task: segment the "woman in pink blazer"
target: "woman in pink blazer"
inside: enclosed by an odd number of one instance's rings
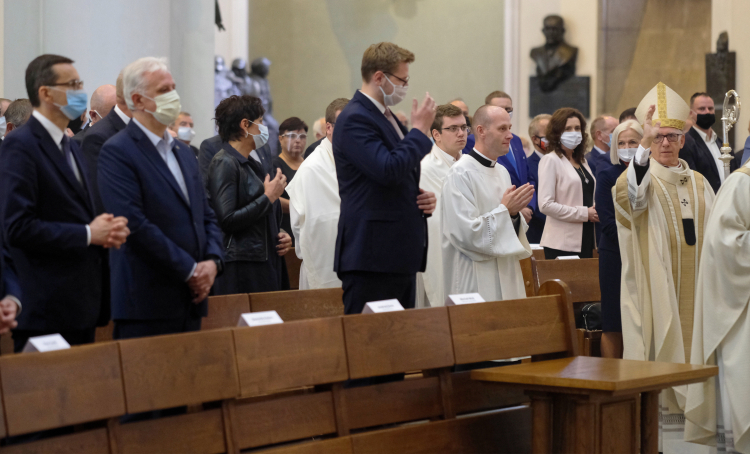
[[[584,149],[587,137],[585,119],[578,110],[571,108],[561,108],[554,113],[548,124],[546,135],[548,146],[553,152],[546,154],[539,162],[538,202],[540,210],[547,218],[540,244],[544,247],[545,259],[554,259],[560,256],[577,255],[582,258],[592,258],[595,245],[594,222],[600,222],[594,206],[595,179],[584,157]]]

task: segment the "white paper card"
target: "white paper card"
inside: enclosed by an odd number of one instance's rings
[[[467,294],[463,294],[449,295],[445,302],[445,306],[459,305],[485,302],[481,295],[477,293],[469,293]]]
[[[32,337],[30,338],[22,351],[23,353],[30,352],[44,352],[67,349],[71,348],[66,340],[59,334],[51,334],[42,336]]]
[[[579,259],[581,258],[577,255],[573,255],[575,256],[562,256],[555,258],[558,260],[570,260]]]
[[[275,310],[270,311],[265,311],[245,313],[241,314],[241,316],[238,325],[240,327],[246,326],[251,327],[283,323],[283,321]]]
[[[543,248],[540,244],[534,243],[529,245],[532,250],[543,250]]]
[[[371,313],[380,313],[394,311],[400,311],[405,309],[403,307],[397,299],[388,299],[390,300],[385,300],[366,303],[365,307],[362,313],[364,314]]]

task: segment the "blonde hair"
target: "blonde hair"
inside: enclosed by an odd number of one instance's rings
[[[382,42],[369,46],[366,50],[363,55],[361,67],[361,72],[362,78],[365,83],[369,82],[374,74],[378,71],[392,74],[397,71],[400,63],[411,63],[416,59],[413,53],[394,44],[389,42]]]
[[[619,158],[617,152],[618,147],[617,146],[619,134],[629,129],[634,130],[642,138],[644,133],[642,127],[636,120],[630,119],[621,123],[614,129],[611,143],[610,148],[610,160],[613,165],[619,165]]]

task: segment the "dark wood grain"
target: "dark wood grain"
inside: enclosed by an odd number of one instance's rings
[[[526,295],[528,297],[532,297],[536,295],[536,291],[533,270],[531,257],[519,261],[520,262]]]
[[[121,454],[179,453],[190,454],[217,454],[226,452],[221,408],[201,412],[125,424],[120,426],[120,438]]]
[[[275,310],[285,322],[305,319],[340,316],[344,315],[343,299],[343,291],[340,287],[330,289],[298,290],[275,292],[255,293],[249,294],[251,310],[255,312]]]
[[[452,397],[454,410],[457,415],[525,404],[529,402],[529,398],[520,388],[512,386],[503,386],[499,384],[480,381],[471,379],[469,371],[452,374]]]
[[[352,454],[351,438],[347,437],[341,437],[328,440],[318,441],[307,441],[281,447],[258,451],[254,451],[254,454]]]
[[[299,289],[299,285],[301,266],[302,261],[297,257],[296,253],[294,248],[290,249],[284,257],[286,265],[289,278],[290,285],[290,289]]]
[[[424,419],[441,416],[443,412],[441,402],[439,378],[435,377],[414,379],[369,386],[344,389],[347,406],[347,419],[352,429]]]
[[[599,283],[599,259],[591,259],[567,260],[548,260],[538,261],[532,258],[532,266],[534,270],[535,286],[537,290],[537,295],[540,287],[544,282],[549,280],[558,279],[564,282],[570,287],[574,303],[585,302],[592,302],[601,301],[601,293]]]
[[[8,434],[15,435],[103,419],[124,414],[125,408],[117,343],[103,343],[44,353],[32,353],[7,356],[0,358],[0,373]]]
[[[8,446],[0,448],[0,454],[41,454],[45,453],[66,454],[100,454],[109,452],[109,446],[106,428],[98,429],[61,436],[27,443]]]
[[[232,295],[213,296],[208,298],[208,315],[202,319],[201,330],[207,330],[223,328],[237,327],[241,314],[251,312],[248,294],[236,294]]]

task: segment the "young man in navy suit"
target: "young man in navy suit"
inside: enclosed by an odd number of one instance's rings
[[[109,296],[106,264],[103,248],[118,247],[124,243],[129,233],[126,218],[106,214],[96,215],[92,193],[92,186],[84,158],[77,143],[69,139],[65,133],[69,121],[79,117],[86,109],[87,97],[72,60],[58,55],[43,55],[31,61],[26,71],[26,88],[34,111],[26,124],[12,133],[4,142],[0,156],[0,176],[2,225],[12,261],[16,268],[23,298],[23,309],[18,316],[18,326],[13,333],[15,351],[22,350],[29,337],[59,333],[72,345],[94,342],[96,324],[106,324],[109,319]]]
[[[416,293],[416,273],[426,270],[427,232],[426,219],[435,209],[435,194],[419,189],[420,160],[431,151],[432,143],[428,136],[436,108],[434,100],[427,93],[421,106],[413,99],[411,118],[413,128],[408,132],[389,109],[404,99],[408,88],[409,66],[415,59],[412,53],[392,43],[383,42],[371,46],[364,52],[361,69],[363,84],[337,118],[333,139],[333,151],[341,200],[341,209],[333,268],[343,282],[345,314],[361,313],[367,302],[388,299],[398,299],[405,308],[414,308]]]
[[[208,205],[194,153],[189,146],[172,138],[166,128],[178,117],[181,107],[174,81],[163,60],[146,56],[130,64],[123,71],[124,96],[133,117],[125,129],[115,135],[104,144],[98,162],[98,176],[101,195],[105,207],[115,213],[128,217],[133,234],[126,246],[110,253],[112,292],[112,317],[115,323],[114,338],[121,339],[200,330],[201,317],[207,315],[207,298],[216,276],[223,268],[221,234],[214,213]]]
[[[534,195],[530,204],[520,212],[524,217],[526,224],[530,223],[534,212],[538,211],[537,206],[536,181],[533,176],[529,171],[527,159],[521,140],[517,135],[513,134],[508,153],[498,158],[498,162],[506,168],[510,175],[512,183],[517,189],[528,183],[535,187]],[[502,91],[496,91],[489,94],[485,99],[485,104],[492,105],[503,108],[513,119],[513,109],[512,100],[508,94]]]

